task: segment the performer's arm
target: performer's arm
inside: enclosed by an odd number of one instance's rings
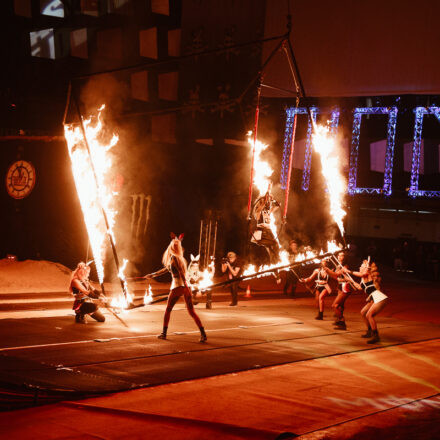
[[[330,277],[334,279],[338,279],[338,275],[339,276],[341,272],[339,270],[337,271],[333,271],[327,267],[324,267],[325,271],[329,274]]]
[[[300,281],[304,283],[308,283],[314,280],[316,277],[318,273],[319,269],[315,269],[311,275],[307,278],[301,278],[301,280]]]
[[[168,269],[164,267],[164,268],[161,269],[153,273],[149,274],[144,277],[147,279],[151,279],[159,276],[164,274],[168,272]]]
[[[74,279],[73,281],[72,279],[72,286],[76,288],[80,293],[79,293],[74,296],[78,299],[84,298],[84,297],[88,296],[88,291],[82,284],[78,279]]]
[[[234,268],[230,265],[229,261],[227,264],[232,275],[235,277],[237,276],[240,270],[240,267],[236,267]]]
[[[228,264],[230,263],[223,263],[222,261],[222,267],[221,265],[222,273],[225,273],[228,267]]]
[[[356,276],[361,278],[362,277],[366,276],[368,274],[368,270],[358,271],[351,271],[347,269],[343,268],[345,269],[344,272],[348,273],[348,274]]]

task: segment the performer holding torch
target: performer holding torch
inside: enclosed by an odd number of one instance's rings
[[[366,338],[370,338],[367,343],[372,344],[376,343],[380,340],[377,328],[377,324],[375,318],[382,310],[388,302],[388,297],[380,291],[380,285],[381,279],[380,274],[376,265],[374,262],[370,263],[370,257],[368,260],[364,260],[358,271],[352,271],[345,269],[345,272],[351,275],[354,275],[361,278],[360,287],[364,290],[367,295],[367,304],[361,309],[361,315],[367,326],[367,332],[361,337]]]
[[[186,305],[188,311],[200,330],[200,342],[206,342],[207,338],[203,325],[194,308],[191,291],[187,284],[186,278],[187,268],[187,263],[184,257],[181,242],[183,238],[183,233],[178,237],[173,233],[171,233],[171,241],[163,255],[162,261],[164,268],[154,273],[146,275],[147,280],[161,275],[170,272],[172,276],[172,281],[163,323],[163,328],[162,333],[157,337],[160,339],[166,339],[171,312],[178,299],[183,295]]]
[[[321,263],[319,268],[315,269],[309,277],[304,279],[300,279],[300,281],[307,284],[314,280],[315,280],[315,296],[318,306],[318,315],[314,318],[318,320],[323,320],[324,307],[324,303],[325,297],[331,294],[331,289],[329,285],[329,275],[327,271],[327,260],[323,259]]]
[[[338,283],[338,287],[337,296],[332,305],[335,311],[336,320],[334,323],[338,330],[346,330],[346,324],[344,316],[345,301],[353,290],[357,289],[361,290],[361,288],[346,272],[349,268],[346,262],[346,256],[345,252],[340,252],[336,257],[332,256],[332,260],[336,267],[334,271],[327,267],[326,270],[332,278],[336,279]]]
[[[100,298],[100,293],[95,289],[93,289],[88,280],[90,272],[90,267],[83,262],[80,262],[72,273],[69,289],[70,293],[74,295],[75,299],[72,307],[76,314],[75,319],[75,323],[85,323],[85,316],[89,315],[98,322],[105,322],[105,316],[99,310],[99,306],[93,300]]]

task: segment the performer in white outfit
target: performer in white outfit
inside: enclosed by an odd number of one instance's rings
[[[377,324],[375,318],[382,310],[386,305],[388,301],[387,295],[380,291],[380,287],[381,277],[376,264],[368,260],[364,260],[358,271],[351,271],[346,269],[345,271],[350,274],[362,278],[358,288],[364,290],[367,295],[367,304],[361,309],[361,315],[367,326],[367,332],[361,337],[366,338],[371,338],[367,341],[370,345],[376,343],[380,340],[377,328]]]

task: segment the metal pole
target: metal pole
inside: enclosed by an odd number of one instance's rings
[[[215,260],[216,243],[217,231],[218,221],[216,218],[215,222],[214,233],[214,237],[213,252],[213,256]]]
[[[207,264],[209,267],[209,261],[211,246],[211,239],[212,223],[212,219],[209,220],[208,238],[208,242],[207,259]]]
[[[87,138],[79,105],[78,98],[74,92],[74,100],[80,122],[81,129],[89,157],[92,171],[94,176],[95,183],[99,194],[99,183],[94,166],[89,144]],[[110,242],[117,271],[119,276],[119,261],[115,245],[112,236],[109,231],[110,229],[107,215],[98,198],[103,216],[107,232],[107,235]],[[118,276],[126,300],[128,296],[123,280]],[[101,288],[103,288],[103,283],[101,283]]]
[[[200,263],[201,253],[202,238],[203,226],[203,219],[201,220],[200,229],[199,246],[199,261]]]
[[[295,113],[292,134],[291,146],[290,150],[289,161],[289,165],[286,184],[285,197],[283,219],[285,222],[287,215],[288,203],[289,199],[290,185],[292,169],[293,160],[294,146],[296,132],[297,124],[297,113]],[[298,107],[299,101],[299,96],[297,96],[296,107]]]

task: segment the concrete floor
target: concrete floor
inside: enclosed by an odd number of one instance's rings
[[[302,293],[296,299],[287,299],[278,294],[269,294],[239,303],[239,307],[229,307],[226,301],[216,302],[212,310],[206,310],[203,303],[195,307],[207,330],[208,343],[199,344],[197,328],[180,302],[171,315],[168,341],[155,338],[161,329],[164,303],[133,310],[122,316],[130,326],[126,328],[108,313],[106,323],[75,324],[70,310],[59,316],[0,320],[0,364],[3,410],[57,401],[65,402],[0,414],[0,429],[11,438],[31,438],[31,433],[18,422],[20,414],[33,421],[33,434],[46,432],[44,419],[62,420],[66,411],[74,418],[80,412],[95,413],[99,407],[102,421],[96,425],[90,421],[87,430],[75,429],[80,439],[92,434],[105,438],[121,438],[116,431],[103,433],[102,426],[116,414],[102,410],[108,408],[118,412],[122,429],[125,420],[131,426],[133,403],[141,416],[137,432],[134,427],[130,437],[141,438],[145,423],[160,437],[174,438],[275,438],[283,432],[310,438],[396,438],[417,426],[424,426],[428,436],[407,438],[432,438],[438,428],[440,401],[439,347],[440,327],[436,286],[396,282],[387,292],[393,300],[378,319],[381,337],[380,344],[368,345],[360,336],[365,329],[358,312],[364,301],[363,295],[354,295],[346,305],[347,331],[334,330],[329,298],[324,321],[316,321],[313,298]],[[75,437],[67,426],[55,422],[54,438]],[[200,399],[204,402],[202,411],[197,403]]]

